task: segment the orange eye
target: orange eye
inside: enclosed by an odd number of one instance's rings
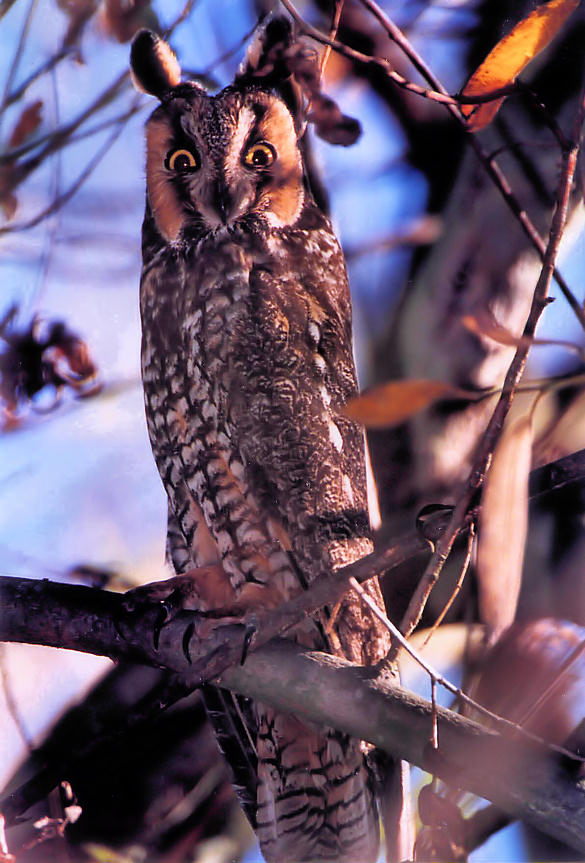
[[[274,162],[276,155],[274,148],[270,145],[266,143],[256,143],[247,150],[244,156],[244,164],[249,167],[254,168],[266,168]]]
[[[178,172],[191,172],[195,170],[199,167],[198,160],[193,153],[185,149],[178,149],[170,152],[167,156],[165,164],[168,169]]]

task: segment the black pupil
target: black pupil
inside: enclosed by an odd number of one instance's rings
[[[259,148],[255,150],[252,157],[252,161],[255,166],[264,166],[268,164],[269,158],[268,153],[263,149]]]
[[[192,166],[190,158],[185,154],[179,154],[174,161],[174,169],[180,171],[185,170],[191,168]]]

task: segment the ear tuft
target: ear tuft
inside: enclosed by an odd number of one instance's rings
[[[160,99],[172,88],[178,85],[181,79],[181,70],[178,62],[169,45],[156,34],[151,31],[143,29],[135,37],[132,44],[130,58],[131,74],[134,85],[139,90],[155,96]]]
[[[237,79],[254,79],[269,78],[280,77],[286,78],[290,73],[283,65],[282,60],[294,42],[294,35],[291,20],[281,15],[271,15],[260,24],[248,49],[244,60],[238,72]]]

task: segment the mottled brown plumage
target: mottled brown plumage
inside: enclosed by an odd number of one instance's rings
[[[172,75],[164,86],[164,63],[175,68],[155,36],[140,33],[132,50],[133,71],[141,87],[162,99],[146,125],[147,206],[143,230],[143,269],[141,285],[142,363],[148,431],[169,502],[168,555],[181,579],[190,579],[197,607],[241,615],[276,606],[299,592],[321,574],[354,561],[371,551],[365,492],[363,431],[335,410],[357,392],[351,342],[351,307],[343,257],[328,220],[313,201],[304,173],[299,137],[303,124],[295,88],[278,89],[270,45],[291,38],[289,25],[277,18],[269,24],[235,84],[212,98],[194,84],[177,84]],[[334,730],[317,727],[208,687],[208,707],[244,803],[258,833],[267,861],[374,861],[378,847],[378,817],[360,742]],[[365,665],[378,660],[387,648],[387,637],[371,613],[350,594],[343,601],[328,636],[321,620],[309,620],[294,633],[302,643],[335,651]],[[381,603],[378,584],[370,582],[370,593]],[[259,77],[259,65],[269,72],[271,79]]]

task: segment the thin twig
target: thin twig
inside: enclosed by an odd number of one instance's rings
[[[469,568],[475,535],[475,526],[473,521],[470,522],[467,540],[467,548],[465,557],[458,580],[447,602],[430,629],[428,634],[422,646],[424,648],[432,638],[438,628],[441,624],[456,598],[460,592]]]
[[[24,222],[8,224],[0,228],[0,235],[15,232],[27,230],[37,225],[48,216],[58,211],[71,199],[88,178],[113,145],[124,129],[125,125],[123,122],[108,138],[90,160],[76,180],[65,192],[53,199],[50,205],[45,208],[33,218]]]
[[[557,196],[557,200],[542,268],[534,293],[530,310],[523,333],[524,342],[519,345],[506,375],[503,390],[482,439],[465,487],[455,506],[449,526],[437,542],[435,550],[403,618],[401,629],[408,636],[418,624],[429,595],[441,572],[463,523],[472,498],[482,483],[490,464],[495,446],[502,432],[504,421],[525,368],[529,347],[528,341],[533,337],[539,319],[547,303],[548,290],[554,269],[554,263],[566,221],[569,197],[576,166],[581,129],[585,112],[585,85],[577,112],[572,147],[564,152]]]
[[[306,22],[298,12],[290,0],[279,0],[297,23],[301,31],[318,43],[329,46],[337,52],[348,58],[365,65],[380,67],[389,78],[398,86],[407,91],[436,102],[450,104],[457,106],[459,101],[448,94],[431,90],[409,81],[401,75],[394,69],[389,61],[384,58],[365,54],[338,41],[330,38]]]
[[[280,0],[305,34],[321,44],[329,45],[339,53],[361,64],[378,66],[394,84],[414,94],[445,105],[464,130],[468,131],[467,121],[460,109],[462,98],[450,96],[404,35],[372,0],[362,0],[417,69],[430,84],[433,90],[410,82],[394,70],[390,63],[383,58],[367,55],[328,37],[304,21],[290,0]],[[529,216],[515,196],[503,171],[485,151],[475,135],[469,135],[468,140],[476,155],[539,255],[544,261],[545,245]],[[581,326],[585,331],[585,313],[560,272],[555,268],[553,273],[555,280]],[[506,95],[508,91],[506,87],[502,91],[496,90],[486,95],[485,101],[490,101],[499,95]],[[483,96],[478,101],[484,101]]]
[[[1,123],[9,94],[22,56],[23,50],[32,20],[37,0],[31,0],[22,28],[17,46],[16,46],[11,65],[7,75],[2,101],[0,105],[0,123]]]
[[[519,722],[523,725],[527,724],[550,698],[557,693],[560,687],[564,685],[566,676],[577,659],[585,653],[585,640],[584,640],[574,648],[557,670],[555,679],[551,682],[524,714],[519,718]]]
[[[35,81],[46,73],[53,70],[60,62],[71,54],[73,49],[71,45],[60,49],[32,73],[15,89],[5,98],[2,108],[3,110],[21,98]]]
[[[376,604],[362,587],[356,579],[350,577],[349,582],[350,586],[391,634],[394,641],[399,643],[402,647],[429,676],[431,680],[438,684],[469,706],[486,717],[498,727],[505,729],[539,744],[546,746],[566,757],[585,763],[585,758],[577,755],[564,747],[551,743],[536,735],[514,722],[492,712],[466,694],[461,688],[454,685],[423,658],[419,652],[410,644],[400,631]]]
[[[49,272],[55,251],[57,234],[61,221],[61,214],[57,210],[51,223],[45,233],[43,253],[39,264],[36,285],[37,285],[34,306],[37,310],[45,289]],[[61,198],[62,150],[57,150],[53,156],[54,166],[51,199],[53,201]],[[53,98],[54,125],[58,126],[60,119],[59,95],[55,70],[53,67],[50,75],[51,79]]]
[[[10,681],[6,664],[6,647],[3,643],[0,647],[0,679],[9,715],[12,719],[29,753],[33,751],[34,747],[33,741],[30,735],[22,717]]]
[[[330,30],[329,35],[329,39],[336,40],[338,30],[344,3],[344,0],[335,0]],[[326,45],[320,63],[320,80],[322,80],[325,74],[326,67],[329,59],[332,47],[331,45]]]
[[[516,198],[502,170],[485,152],[475,135],[469,135],[468,139],[478,158],[514,214],[544,262],[546,253],[546,246],[526,212]],[[447,94],[446,90],[402,32],[383,11],[374,0],[359,0],[384,28],[389,36],[399,47],[418,71],[438,93]],[[553,267],[553,274],[556,281],[582,327],[585,331],[585,314],[580,304],[557,269]],[[443,102],[456,121],[467,131],[467,121],[459,108],[451,102]],[[566,153],[568,148],[563,148],[561,152]]]

